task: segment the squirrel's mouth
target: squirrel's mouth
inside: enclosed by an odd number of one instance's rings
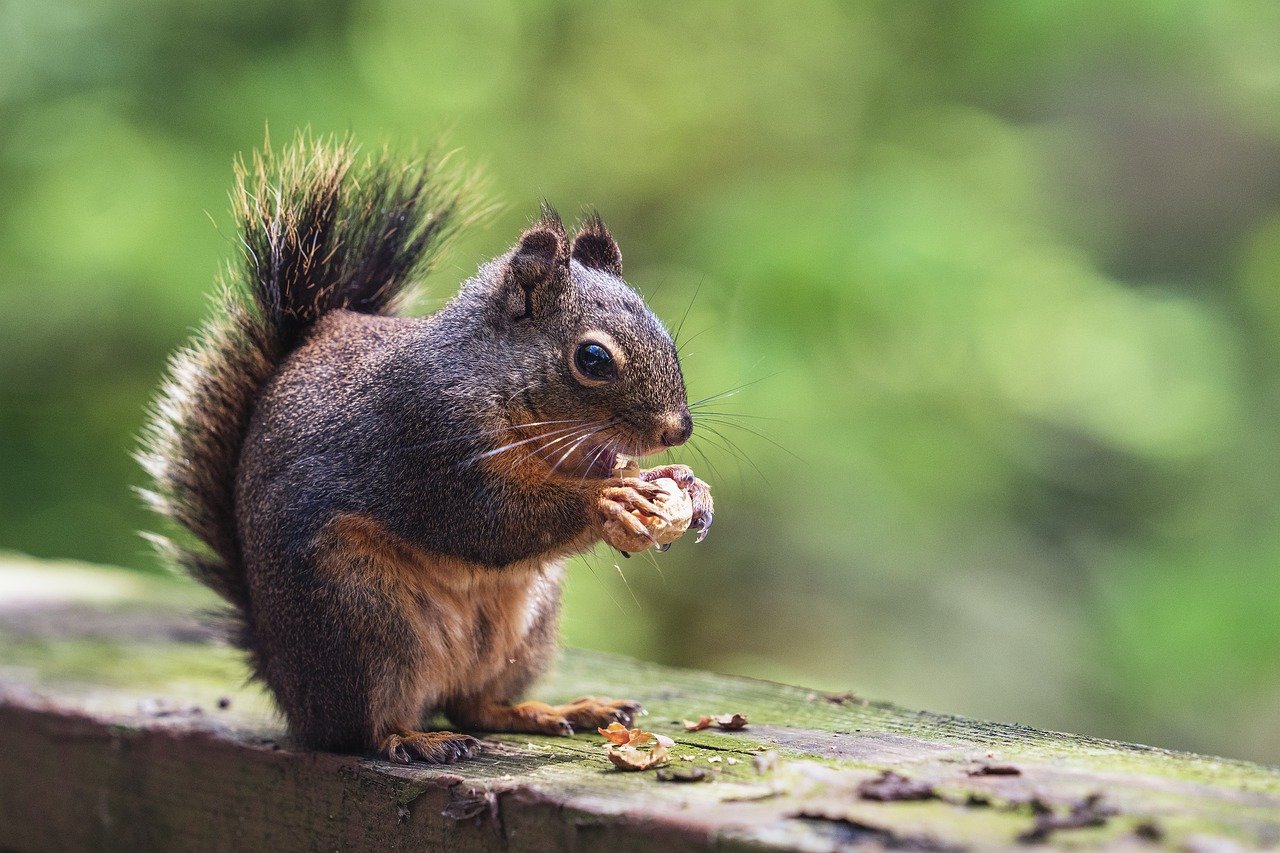
[[[578,468],[580,476],[590,479],[606,479],[623,476],[619,469],[630,468],[633,472],[637,467],[635,463],[639,458],[659,452],[664,448],[631,448],[621,449],[615,442],[588,449],[582,455]]]
[[[568,436],[540,442],[525,455],[537,455],[550,469],[545,476],[584,480],[604,480],[621,476],[619,469],[634,466],[635,459],[661,451],[662,447],[645,447],[634,441],[632,436],[609,435],[595,440],[577,441],[571,432]],[[538,439],[534,437],[521,439],[527,443]]]
[[[577,463],[574,467],[573,475],[586,479],[607,479],[623,476],[619,469],[628,468],[635,469],[635,461],[641,457],[657,451],[646,449],[622,451],[615,443],[594,446],[582,452]]]
[[[586,465],[584,471],[585,477],[597,479],[606,479],[612,476],[615,469],[624,466],[631,457],[606,447],[600,448],[585,456]]]

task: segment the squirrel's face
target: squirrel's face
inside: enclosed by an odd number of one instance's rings
[[[570,242],[555,214],[545,210],[542,221],[526,231],[513,251],[493,265],[487,279],[489,316],[506,364],[506,405],[511,424],[528,453],[538,456],[556,472],[571,477],[608,477],[618,455],[643,456],[681,444],[690,438],[693,426],[676,349],[669,334],[636,293],[621,279],[621,256],[615,241],[597,217],[590,217]]]

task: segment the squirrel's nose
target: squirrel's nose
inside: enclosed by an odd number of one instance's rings
[[[672,447],[682,444],[688,440],[692,434],[693,426],[691,415],[687,408],[679,413],[668,418],[660,437],[662,444],[667,447]]]

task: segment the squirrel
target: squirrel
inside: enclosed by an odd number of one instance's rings
[[[228,605],[233,640],[283,712],[291,736],[306,749],[377,754],[398,762],[447,763],[474,756],[481,744],[470,731],[560,734],[616,721],[628,726],[642,709],[635,701],[585,697],[561,706],[518,700],[553,657],[565,560],[603,541],[627,554],[658,545],[651,523],[664,515],[662,480],[674,481],[693,508],[687,523],[703,538],[714,519],[709,487],[684,465],[618,468],[616,463],[683,444],[694,429],[681,368],[670,334],[622,278],[621,250],[597,213],[587,215],[572,237],[548,204],[510,251],[484,264],[438,312],[424,318],[401,314],[406,298],[454,235],[473,219],[469,180],[447,174],[439,163],[358,156],[351,142],[300,137],[280,155],[268,149],[237,165],[233,198],[244,255],[243,271],[230,273],[213,316],[173,359],[144,434],[139,457],[154,482],[143,497],[190,534],[183,539],[152,536],[166,558],[215,591]],[[427,731],[439,711],[461,731]]]

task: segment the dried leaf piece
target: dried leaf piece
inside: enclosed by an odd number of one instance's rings
[[[611,745],[607,747],[607,756],[611,763],[620,769],[630,771],[642,771],[665,764],[669,759],[668,749],[659,742],[650,749],[644,750],[628,745],[617,746]]]
[[[600,735],[613,744],[620,745],[628,743],[631,738],[631,733],[629,729],[620,723],[615,721],[610,723],[607,728],[598,728],[597,730]]]
[[[745,728],[748,723],[748,719],[744,714],[735,713],[710,716],[704,714],[696,721],[683,720],[686,731],[699,731],[715,725],[722,730],[733,731]]]
[[[666,736],[646,731],[636,728],[630,729],[617,722],[613,722],[606,728],[597,728],[598,733],[613,745],[622,746],[641,746],[653,741],[667,748],[674,747],[674,740]]]
[[[666,736],[637,729],[630,729],[618,722],[613,722],[606,728],[597,728],[598,733],[607,740],[606,754],[611,763],[620,769],[632,771],[641,771],[664,764],[669,760],[668,751],[674,745],[674,741]],[[649,744],[647,749],[641,748]]]
[[[744,715],[735,713],[715,716],[714,721],[720,729],[730,731],[744,729],[748,723],[748,718]]]
[[[884,771],[879,777],[862,782],[857,789],[858,796],[864,799],[887,802],[894,801],[933,800],[937,795],[932,785],[906,777],[892,771]]]
[[[825,697],[826,701],[838,705],[852,704],[861,706],[865,706],[869,704],[868,700],[858,696],[852,691],[836,694],[827,694]]]
[[[699,767],[682,767],[680,768],[669,768],[659,769],[656,773],[656,777],[659,781],[670,782],[693,782],[702,781],[708,778],[710,774],[704,769]]]

